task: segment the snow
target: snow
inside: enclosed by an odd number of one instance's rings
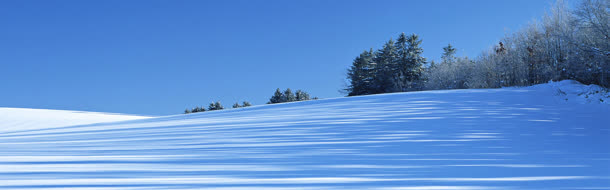
[[[579,84],[573,81],[562,81],[528,87],[514,88],[456,90],[398,93],[257,106],[235,109],[93,124],[63,124],[48,128],[43,118],[54,120],[56,116],[40,113],[39,117],[23,111],[34,121],[21,130],[1,131],[0,136],[0,188],[21,189],[53,188],[86,189],[355,189],[423,189],[434,190],[497,189],[610,189],[610,116],[610,105],[581,95],[592,92],[603,99],[607,92],[596,92],[598,87]],[[8,118],[25,116],[0,114],[2,128],[19,128],[17,122],[6,122]]]
[[[74,111],[62,110],[37,109],[23,108],[12,108],[0,107],[0,127],[0,132],[7,132],[23,130],[28,130],[63,127],[78,125],[84,125],[97,123],[125,121],[128,120],[149,118],[151,117],[120,114],[93,112]]]
[[[555,99],[568,102],[575,102],[583,104],[593,103],[604,104],[610,104],[610,91],[597,85],[584,85],[576,81],[572,80],[565,80],[557,82],[550,81],[549,83],[545,84],[536,85],[528,88],[539,89],[539,88],[551,91],[556,92]]]

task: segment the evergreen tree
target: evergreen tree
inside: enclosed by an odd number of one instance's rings
[[[455,59],[455,57],[456,49],[450,44],[447,45],[449,46],[443,47],[443,53],[441,59],[442,57],[442,63],[446,63],[450,64],[454,63]]]
[[[420,47],[422,42],[419,38],[419,36],[415,34],[411,34],[411,35],[407,37],[407,43],[408,47],[407,51],[409,63],[409,67],[408,69],[410,73],[407,75],[409,79],[410,83],[407,88],[413,90],[420,90],[423,86],[421,79],[424,69],[423,65],[426,63],[426,59],[422,56],[423,52],[423,48]]]
[[[212,111],[213,110],[220,110],[224,109],[224,108],[219,101],[218,101],[214,103],[210,103],[208,107],[208,110]]]
[[[310,98],[309,94],[306,92],[301,90],[297,90],[295,93],[296,99],[296,101],[302,101],[309,100]]]
[[[373,83],[373,72],[372,74],[373,68],[373,50],[369,51],[365,51],[358,56],[354,60],[353,64],[348,71],[348,75],[347,77],[350,83],[347,89],[344,89],[348,92],[348,96],[362,95],[367,94],[371,94],[372,89],[371,86]]]
[[[375,70],[373,92],[371,93],[381,93],[394,92],[396,88],[394,84],[395,74],[394,74],[397,69],[396,66],[397,53],[396,48],[392,39],[390,39],[381,49],[376,52],[375,63],[376,63]]]
[[[248,102],[246,101],[245,101],[242,103],[242,107],[248,107],[252,105]]]
[[[186,110],[185,108],[184,114],[187,114],[192,113],[190,109],[189,111],[188,107]]]
[[[232,108],[239,108],[242,106],[238,103],[234,103],[236,104],[233,104]]]
[[[408,39],[407,35],[405,33],[401,33],[395,44],[397,51],[397,58],[396,62],[397,66],[397,70],[395,73],[395,80],[394,82],[399,91],[405,91],[409,84],[412,79],[410,70],[411,68],[410,61],[409,48],[409,44],[407,43]]]
[[[214,104],[216,109],[216,110],[220,110],[224,109],[224,108],[220,102],[218,101]]]
[[[282,102],[291,102],[296,101],[296,97],[295,96],[292,92],[290,88],[287,88],[284,92],[284,101]]]
[[[281,89],[277,88],[274,94],[270,99],[268,103],[269,104],[281,103],[284,98],[283,97],[283,93],[279,90]]]
[[[202,107],[197,106],[191,110],[191,113],[202,112],[203,112],[206,110]]]

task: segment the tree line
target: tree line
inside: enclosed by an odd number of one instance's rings
[[[282,92],[278,87],[275,92],[271,97],[267,104],[271,104],[289,102],[301,101],[312,100],[317,100],[317,97],[310,98],[310,94],[302,90],[297,90],[294,94],[290,88],[288,88]],[[224,109],[223,105],[218,101],[216,102],[210,103],[207,109],[202,106],[197,106],[193,108],[189,109],[185,109],[184,114],[194,113],[201,112],[209,111],[220,110]],[[252,106],[252,104],[247,101],[243,101],[242,104],[237,103],[233,104],[232,108],[239,108]]]
[[[274,94],[267,103],[268,104],[282,103],[287,102],[302,101],[314,99],[318,99],[317,97],[311,98],[310,97],[309,93],[306,92],[301,90],[297,90],[294,94],[290,88],[288,88],[283,92],[278,88],[277,88]]]
[[[355,58],[348,72],[347,78],[350,82],[347,89],[348,96],[380,93],[440,89],[495,88],[510,86],[523,86],[543,83],[553,80],[573,79],[585,84],[596,84],[607,88],[610,87],[610,18],[609,14],[610,0],[583,0],[577,8],[570,10],[563,1],[559,0],[543,18],[512,34],[506,35],[495,47],[483,52],[476,58],[456,57],[456,48],[449,44],[444,48],[440,63],[428,62],[421,55],[424,49],[420,48],[421,41],[415,34],[408,36],[401,34],[396,42],[388,41],[381,49],[365,51]]]
[[[194,113],[201,112],[219,110],[223,110],[224,108],[224,106],[218,101],[216,102],[210,103],[207,110],[206,110],[204,106],[197,106],[191,109],[185,109],[184,114]],[[235,103],[233,106],[233,108],[247,107],[252,105],[247,101],[245,101],[240,105],[239,103]]]
[[[383,45],[382,49],[365,51],[355,58],[352,65],[348,70],[347,78],[351,82],[346,90],[349,96],[395,92],[419,90],[423,87],[421,77],[423,73],[426,60],[422,55],[424,49],[420,47],[422,41],[417,34],[407,35],[402,33],[395,42],[391,39]]]

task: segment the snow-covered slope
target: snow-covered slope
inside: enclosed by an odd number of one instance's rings
[[[14,131],[39,129],[63,127],[69,126],[90,124],[108,122],[126,121],[127,120],[151,118],[150,117],[118,114],[94,112],[71,111],[63,110],[36,109],[22,108],[10,108],[0,107],[0,133]]]
[[[542,84],[533,86],[527,89],[533,89],[539,91],[546,91],[555,92],[555,96],[551,97],[558,100],[561,102],[565,102],[587,104],[610,104],[610,92],[609,90],[596,85],[584,85],[576,81],[572,80],[563,80],[565,81],[554,82],[552,81],[546,84]]]
[[[112,123],[0,133],[0,188],[140,189],[427,189],[610,189],[610,105],[566,100],[555,89],[583,89],[587,86],[569,82],[521,88],[435,91],[377,95],[270,105]]]

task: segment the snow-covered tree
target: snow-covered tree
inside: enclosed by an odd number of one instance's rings
[[[295,98],[294,92],[293,94],[290,88],[287,88],[284,92],[284,96],[283,96],[284,98],[282,102],[291,102],[296,101],[296,96]]]
[[[580,81],[587,84],[592,83],[601,85],[606,87],[610,87],[610,15],[609,11],[610,7],[610,1],[606,0],[583,0],[574,12],[575,14],[575,18],[578,22],[578,32],[575,36],[579,43],[577,43],[579,57],[581,58],[583,63],[577,75]]]
[[[408,74],[409,82],[407,86],[407,90],[419,90],[424,86],[421,83],[421,79],[424,69],[424,65],[426,62],[426,58],[423,57],[423,48],[419,46],[421,46],[422,41],[417,34],[412,34],[407,37],[407,43],[408,47],[407,51],[409,63],[409,67],[408,69],[410,73]]]
[[[369,51],[365,51],[355,58],[352,65],[348,70],[347,77],[350,83],[347,89],[344,89],[348,92],[348,96],[352,96],[359,95],[369,94],[373,91],[372,87],[374,76],[373,50]]]
[[[191,109],[191,113],[202,112],[206,111],[205,108],[197,106],[195,108]]]
[[[374,60],[376,64],[375,68],[373,84],[372,90],[373,88],[372,94],[381,93],[394,92],[398,90],[394,82],[396,74],[397,68],[396,59],[397,61],[397,51],[393,40],[391,39],[383,45],[383,48],[377,51]]]
[[[224,108],[220,102],[218,100],[215,104],[216,110],[220,110],[224,109]]]
[[[270,99],[268,103],[269,104],[281,103],[286,98],[282,97],[285,95],[279,90],[281,89],[277,88],[274,94]]]
[[[441,57],[442,61],[442,63],[446,63],[450,64],[454,62],[455,62],[456,56],[455,58],[456,50],[450,43],[445,47],[443,47],[443,53]]]
[[[310,96],[309,95],[307,92],[301,90],[297,90],[295,93],[296,102],[297,101],[301,101],[310,100]]]
[[[215,110],[220,110],[224,109],[224,108],[220,102],[218,101],[214,103],[210,103],[208,107],[208,110],[212,111]]]

